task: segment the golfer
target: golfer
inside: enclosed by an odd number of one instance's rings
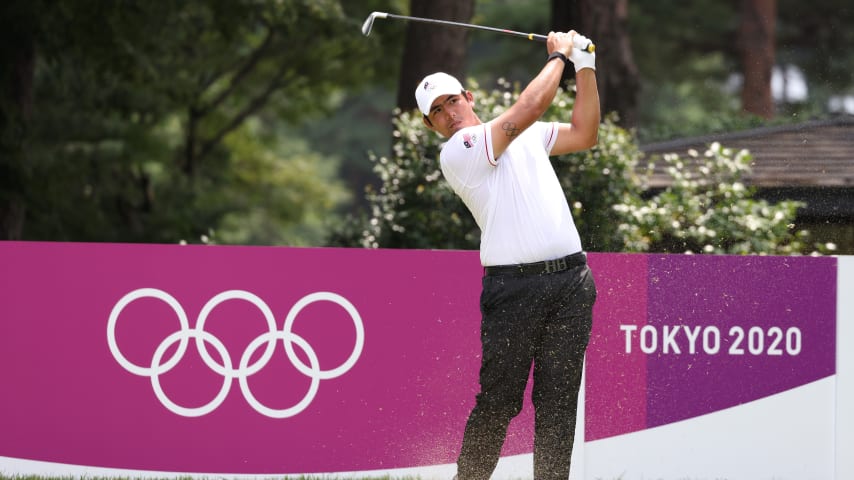
[[[573,47],[588,40],[572,31],[547,35],[548,59],[539,74],[525,88],[516,103],[496,118],[484,123],[475,112],[473,93],[464,89],[458,80],[442,72],[429,75],[418,84],[415,95],[425,126],[448,139],[439,156],[443,175],[468,208],[481,230],[480,257],[484,270],[480,300],[482,360],[479,376],[480,390],[467,422],[457,466],[458,480],[487,480],[496,466],[510,420],[520,412],[529,373],[533,364],[533,402],[535,409],[534,478],[538,480],[568,480],[584,355],[590,334],[596,290],[569,207],[549,157],[590,148],[597,143],[600,108],[595,73],[595,55]],[[553,101],[565,67],[576,69],[577,96],[569,123],[538,121]]]

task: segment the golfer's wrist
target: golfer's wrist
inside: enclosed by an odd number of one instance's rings
[[[550,54],[547,58],[546,63],[550,62],[556,59],[560,60],[566,66],[570,61],[569,57],[565,53],[556,50]]]

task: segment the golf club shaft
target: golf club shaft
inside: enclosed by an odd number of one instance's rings
[[[527,39],[540,42],[546,42],[548,37],[544,35],[520,32],[506,29],[464,23],[451,21],[391,14],[380,12],[374,12],[371,17],[380,18],[388,18],[440,25],[481,30],[489,31]],[[586,52],[591,53],[595,51],[595,45],[591,42],[586,45],[576,47]]]

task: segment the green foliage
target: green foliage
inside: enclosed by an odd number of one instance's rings
[[[525,81],[529,79],[532,72],[538,71],[547,54],[542,44],[522,41],[514,37],[499,35],[487,32],[471,31],[469,35],[469,75],[481,83],[491,88],[497,74],[512,81]],[[547,34],[550,28],[550,0],[530,0],[523,2],[508,0],[477,0],[473,23],[488,26],[495,26],[517,31]]]
[[[443,179],[438,162],[440,138],[422,126],[420,113],[414,111],[401,114],[395,120],[393,154],[392,158],[370,155],[374,168],[382,183],[376,191],[372,185],[367,188],[366,196],[370,211],[358,221],[346,224],[333,241],[338,244],[364,247],[469,249],[479,244],[479,232],[466,208]]]
[[[639,117],[637,135],[642,143],[672,138],[744,129],[768,122],[742,113],[738,91],[727,83],[741,71],[738,47],[739,2],[708,0],[698,0],[675,8],[672,3],[655,0],[632,0],[629,4],[628,25],[633,56],[639,69],[642,89],[639,99]],[[828,114],[828,100],[831,95],[850,95],[854,88],[854,77],[850,74],[854,66],[854,30],[848,27],[854,20],[854,10],[848,0],[823,0],[812,2],[793,0],[777,0],[775,53],[777,65],[793,64],[802,70],[807,80],[808,97],[805,102],[777,103],[775,123],[789,123]]]
[[[374,41],[361,35],[358,22],[344,13],[340,0],[286,0],[262,3],[253,0],[158,2],[131,0],[118,3],[83,0],[72,2],[35,2],[30,8],[34,17],[36,52],[32,114],[10,169],[16,182],[3,185],[0,198],[20,196],[27,211],[21,238],[39,240],[164,242],[211,240],[232,243],[316,244],[348,195],[338,176],[338,159],[312,153],[301,140],[293,124],[307,116],[328,113],[335,107],[334,94],[343,88],[356,89],[371,81],[379,54],[371,48]]]
[[[611,118],[606,118],[599,128],[598,145],[593,149],[553,158],[556,171],[569,201],[575,222],[585,248],[590,251],[623,251],[623,241],[611,210],[612,205],[630,201],[641,194],[641,181],[635,173],[639,151],[630,133],[617,126]],[[552,108],[544,118],[555,121],[567,121],[566,114],[557,116],[556,112],[572,106],[561,101],[556,108]]]
[[[803,204],[792,201],[785,201],[772,205],[765,201],[751,198],[753,191],[743,183],[744,176],[750,172],[751,156],[746,150],[734,151],[714,142],[702,155],[692,150],[687,160],[673,153],[663,156],[672,185],[648,200],[636,198],[625,204],[616,205],[614,211],[621,216],[619,230],[623,236],[628,251],[642,252],[738,254],[798,254],[807,249],[808,232],[795,230],[794,220],[797,210]]]
[[[435,173],[439,139],[420,126],[420,118],[404,115],[395,120],[394,150],[390,153],[388,122],[406,22],[385,22],[367,38],[358,29],[369,12],[376,10],[407,14],[409,0],[150,1],[146,0],[53,2],[42,0],[9,0],[0,7],[0,60],[27,54],[27,41],[33,39],[35,69],[31,95],[8,88],[0,98],[0,216],[6,208],[21,213],[24,240],[171,242],[203,239],[226,243],[315,244],[348,201],[338,165],[350,186],[358,188],[374,179],[363,151],[373,147],[385,156],[373,157],[375,174],[389,177],[364,200],[371,207],[364,217],[339,230],[335,241],[346,244],[474,248],[479,236],[467,211]],[[630,3],[631,46],[644,81],[639,135],[642,140],[708,133],[757,125],[757,119],[738,115],[738,99],[722,85],[736,68],[734,39],[738,5],[704,0],[680,9],[651,0]],[[779,0],[778,58],[804,67],[810,81],[811,105],[799,110],[800,117],[822,111],[829,96],[851,86],[853,9],[843,0],[824,0],[815,5]],[[637,151],[628,134],[605,121],[598,149],[554,161],[586,244],[597,250],[623,250],[623,238],[607,206],[639,196],[632,165]],[[544,60],[541,45],[475,32],[469,50],[471,76],[492,80],[497,69],[508,78],[524,78]],[[478,0],[475,22],[541,32],[548,23],[547,1]],[[479,102],[506,104],[505,92],[478,92]],[[0,78],[11,78],[20,64],[0,64]],[[18,111],[13,100],[32,98],[27,116]]]
[[[339,163],[334,157],[324,157],[310,150],[304,140],[290,137],[270,128],[258,119],[251,119],[238,131],[225,140],[225,146],[232,152],[235,174],[224,187],[204,197],[212,204],[218,201],[229,208],[224,210],[214,237],[218,243],[239,244],[283,244],[305,246],[318,245],[322,243],[330,226],[337,218],[334,210],[351,198],[337,174]]]
[[[850,74],[854,68],[854,31],[850,27],[854,22],[854,8],[849,0],[823,0],[811,2],[804,2],[796,0],[777,0],[778,21],[777,26],[777,56],[781,63],[793,63],[801,67],[807,75],[811,90],[818,88],[838,93],[845,92],[850,95],[854,89],[854,77]]]

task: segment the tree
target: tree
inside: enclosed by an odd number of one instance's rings
[[[737,30],[739,15],[738,2],[722,2],[714,0],[698,0],[691,3],[690,8],[675,8],[670,4],[652,0],[632,0],[630,4],[629,24],[633,50],[638,60],[642,79],[639,106],[638,138],[643,142],[724,131],[758,125],[762,118],[744,115],[739,100],[726,87],[734,73],[741,70],[738,63]]]
[[[32,113],[33,97],[32,83],[35,61],[36,14],[40,7],[47,7],[37,2],[4,2],[0,7],[0,239],[20,239],[26,212],[26,205],[21,192],[16,191],[16,185],[20,184],[25,173],[27,160],[23,139]]]
[[[741,0],[741,17],[739,25],[739,44],[744,81],[742,92],[742,107],[745,111],[767,119],[774,116],[774,103],[771,92],[771,77],[775,59],[776,0]]]
[[[700,0],[675,8],[669,3],[652,0],[632,0],[628,17],[633,49],[641,72],[638,133],[642,142],[736,130],[774,123],[792,122],[829,115],[828,98],[848,96],[854,87],[854,30],[848,27],[854,20],[854,9],[847,0],[822,0],[814,3],[794,0],[775,0],[776,15],[764,14],[764,21],[774,20],[773,52],[762,57],[775,59],[776,63],[796,66],[806,76],[808,95],[806,100],[786,103],[777,101],[774,106],[776,113],[771,119],[748,113],[744,108],[740,96],[742,92],[752,99],[763,97],[771,86],[763,79],[760,84],[764,93],[752,94],[733,88],[735,73],[744,73],[741,49],[753,49],[748,54],[758,54],[764,47],[743,43],[739,31],[745,17],[742,13],[743,2]]]
[[[278,2],[211,2],[199,1],[169,2],[81,0],[67,3],[48,3],[48,8],[15,1],[32,18],[31,34],[35,44],[34,73],[27,86],[34,91],[32,113],[17,130],[3,126],[2,137],[21,147],[16,158],[3,157],[3,168],[15,172],[15,181],[1,184],[2,213],[18,198],[27,211],[17,236],[26,239],[161,242],[197,239],[219,229],[255,228],[234,237],[258,242],[299,243],[319,241],[316,230],[310,239],[297,236],[307,230],[287,228],[310,218],[331,215],[346,195],[336,178],[336,160],[331,158],[302,163],[296,155],[312,158],[303,145],[287,138],[288,127],[304,116],[332,110],[335,92],[344,86],[354,89],[371,81],[377,54],[337,1],[286,0]],[[91,22],[90,12],[98,12],[99,22]],[[261,209],[245,201],[267,202]],[[315,179],[304,182],[295,173]],[[310,185],[322,181],[325,188]]]
[[[428,74],[438,71],[443,71],[459,78],[465,78],[465,66],[468,29],[444,27],[421,23],[411,22],[407,25],[404,50],[401,64],[396,106],[403,112],[415,108],[414,90],[420,80]],[[410,10],[412,16],[447,20],[466,23],[470,23],[474,10],[474,0],[410,0]]]
[[[796,65],[806,74],[809,88],[809,99],[801,110],[812,111],[822,111],[826,109],[828,96],[850,94],[854,89],[854,78],[851,74],[854,68],[854,29],[848,27],[854,23],[854,8],[849,0],[822,0],[818,2],[806,2],[795,0],[777,0],[777,14],[778,20],[775,30],[777,39],[776,54],[778,62]]]
[[[551,0],[552,30],[559,31],[573,28],[594,40],[600,47],[597,51],[597,75],[603,112],[618,112],[620,125],[630,128],[637,125],[638,94],[640,86],[639,73],[634,60],[628,28],[628,0]]]

